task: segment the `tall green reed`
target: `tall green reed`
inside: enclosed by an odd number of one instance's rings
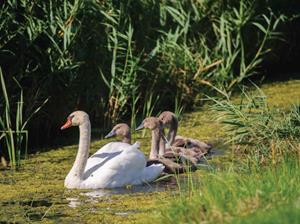
[[[3,112],[0,116],[0,140],[5,142],[6,150],[1,149],[2,153],[8,153],[10,165],[14,169],[20,166],[21,162],[22,154],[25,158],[27,156],[28,146],[28,131],[26,127],[31,118],[39,111],[48,100],[47,98],[41,106],[35,109],[25,121],[23,115],[24,109],[23,92],[22,88],[16,79],[13,79],[20,89],[20,93],[18,101],[16,103],[16,109],[15,106],[11,106],[9,95],[8,95],[5,82],[4,77],[2,73],[2,69],[0,67],[0,78],[2,93],[4,98],[0,106],[3,110]],[[15,118],[15,121],[12,120]]]
[[[157,95],[154,99],[154,92],[150,91],[146,94],[146,96],[144,102],[145,102],[143,106],[143,117],[148,117],[152,115],[153,115],[154,110],[156,105],[157,105],[158,101],[159,101],[160,95]]]
[[[108,102],[108,117],[113,124],[123,116],[130,111],[131,113],[132,122],[134,122],[138,108],[136,106],[139,99],[140,98],[137,72],[141,70],[140,61],[140,56],[135,56],[132,48],[133,42],[133,28],[129,22],[126,31],[123,31],[122,29],[121,12],[120,10],[115,10],[115,12],[109,14],[103,11],[102,12],[106,19],[105,25],[108,33],[107,42],[107,46],[112,55],[111,60],[111,67],[109,75],[105,76],[103,72],[101,71],[102,78],[109,90]]]
[[[158,101],[159,101],[160,95],[157,95],[154,99],[154,92],[150,90],[147,94],[146,94],[143,107],[142,117],[144,118],[152,116],[154,116],[154,110],[157,105]],[[142,136],[144,137],[146,133],[146,129],[145,128],[142,132]]]
[[[175,84],[180,91],[185,103],[193,103],[195,95],[199,94],[199,88],[203,91],[208,91],[205,86],[215,91],[223,97],[230,97],[232,92],[238,84],[242,83],[247,78],[254,75],[263,61],[266,53],[270,52],[269,43],[275,39],[281,37],[280,33],[276,32],[278,26],[283,20],[282,16],[276,17],[271,11],[267,14],[256,15],[256,11],[255,4],[249,1],[243,0],[238,3],[233,5],[230,9],[217,12],[212,16],[209,11],[206,11],[196,3],[191,3],[192,7],[190,8],[183,3],[171,3],[163,8],[164,18],[169,16],[174,24],[175,28],[167,31],[161,30],[162,35],[156,47],[163,62],[162,66],[166,71],[174,80]],[[192,28],[197,24],[203,28],[201,24],[210,24],[206,32],[194,32]],[[249,36],[256,38],[250,33],[256,33],[259,37],[255,43],[249,41]],[[205,6],[206,3],[201,3]]]
[[[177,95],[175,101],[174,109],[174,113],[180,122],[184,109],[184,105],[182,103],[182,99],[181,101],[180,96]]]

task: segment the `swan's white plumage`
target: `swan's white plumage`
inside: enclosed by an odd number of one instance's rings
[[[85,153],[89,147],[89,140],[85,134],[85,139],[79,138],[83,143],[78,151],[79,161],[82,163],[85,159],[86,163],[84,170],[77,169],[79,164],[75,162],[71,170],[65,180],[65,186],[68,188],[95,189],[100,188],[111,188],[122,187],[128,185],[138,185],[143,183],[152,181],[158,177],[162,172],[165,167],[161,164],[154,164],[146,168],[146,159],[144,153],[139,150],[139,142],[132,145],[120,142],[113,142],[105,145],[89,158],[86,160],[87,156]],[[90,133],[89,126],[88,124],[84,129],[83,124],[79,134]]]
[[[138,144],[130,145],[126,143],[113,142],[107,144],[88,159],[84,175],[84,180],[81,185],[81,188],[113,188],[120,187],[128,185],[138,185],[143,183],[152,181],[158,177],[164,168],[162,165],[153,165],[146,168],[146,160],[144,155],[138,148]],[[90,172],[93,168],[93,167],[97,167],[96,171]]]

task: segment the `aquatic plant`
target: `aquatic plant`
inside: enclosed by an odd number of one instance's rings
[[[138,109],[136,106],[140,96],[138,92],[139,87],[137,74],[140,69],[141,71],[140,60],[140,56],[135,56],[133,50],[133,28],[130,23],[124,32],[120,27],[122,16],[120,10],[115,10],[107,14],[104,10],[100,12],[105,16],[105,20],[103,23],[107,32],[107,46],[108,50],[112,55],[111,60],[110,75],[106,75],[100,70],[101,76],[109,91],[108,100],[108,112],[107,116],[112,123],[116,123],[116,121],[125,115],[130,111],[131,113],[132,122],[134,121]]]
[[[16,84],[20,89],[20,93],[18,101],[16,103],[16,107],[11,105],[10,99],[6,89],[6,86],[3,74],[2,75],[2,70],[0,67],[0,79],[2,92],[4,99],[0,103],[0,108],[3,109],[3,113],[0,116],[0,143],[3,141],[5,144],[0,145],[6,147],[1,149],[0,150],[2,154],[3,158],[1,157],[2,163],[6,163],[4,158],[5,153],[8,153],[9,160],[11,168],[17,168],[20,164],[22,156],[27,156],[28,142],[28,131],[26,128],[31,118],[47,103],[48,99],[43,102],[42,105],[37,108],[25,119],[23,117],[24,109],[23,94],[23,90],[22,88],[16,79],[14,79]],[[15,121],[12,120],[15,118]],[[8,165],[4,164],[2,165]]]

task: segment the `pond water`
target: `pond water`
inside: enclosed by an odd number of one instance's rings
[[[103,198],[111,198],[111,196],[116,195],[126,195],[128,196],[133,195],[139,193],[144,193],[144,194],[156,192],[171,191],[176,191],[177,189],[177,181],[175,177],[169,177],[165,180],[163,180],[156,183],[134,186],[130,186],[122,188],[106,189],[99,189],[80,193],[79,195],[85,197],[66,198],[69,202],[68,206],[73,208],[79,206],[83,203],[87,201],[90,202],[97,202]],[[183,178],[179,178],[182,179],[183,182]]]
[[[170,196],[177,191],[177,181],[175,177],[168,177],[160,181],[145,185],[137,186],[129,186],[125,188],[89,190],[72,190],[64,189],[62,185],[56,188],[45,182],[43,186],[42,183],[33,183],[31,188],[29,183],[25,184],[23,175],[20,179],[16,177],[15,183],[4,181],[0,183],[0,223],[4,223],[44,222],[65,222],[82,220],[84,223],[87,219],[87,216],[92,217],[97,220],[104,215],[108,220],[115,219],[115,216],[122,217],[132,216],[137,214],[141,215],[145,215],[147,210],[155,205],[156,201],[163,197]],[[24,186],[15,186],[19,183],[24,184]],[[59,181],[63,183],[63,179]],[[79,218],[77,214],[81,214]],[[35,174],[31,173],[32,177]]]
[[[124,188],[89,190],[71,190],[65,189],[63,185],[65,176],[69,169],[74,158],[74,154],[76,147],[72,146],[61,149],[35,155],[30,158],[16,173],[9,170],[2,170],[0,173],[0,223],[23,223],[27,222],[60,223],[87,223],[91,222],[96,223],[100,222],[113,223],[132,223],[132,219],[136,219],[136,222],[143,223],[143,220],[159,212],[161,207],[173,200],[179,194],[178,185],[182,189],[188,182],[191,177],[197,181],[197,171],[191,175],[184,174],[177,176],[166,175],[156,182],[139,186],[129,186]],[[218,156],[223,154],[221,150],[214,150],[210,155],[204,158],[199,165],[199,171],[200,173],[206,170],[214,169],[209,160],[213,157]]]

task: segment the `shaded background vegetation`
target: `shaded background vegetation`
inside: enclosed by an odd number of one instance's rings
[[[30,135],[31,148],[56,144],[55,140],[59,135],[59,127],[69,113],[77,108],[89,112],[93,127],[107,127],[120,120],[135,120],[137,115],[148,115],[152,111],[156,112],[167,109],[172,110],[191,109],[202,104],[205,94],[229,98],[237,85],[252,77],[259,79],[263,76],[270,78],[285,78],[286,74],[299,72],[299,53],[300,21],[299,17],[300,5],[299,1],[294,0],[287,3],[283,1],[241,1],[213,0],[159,1],[155,0],[131,1],[58,0],[48,1],[9,0],[1,4],[0,41],[0,61],[11,105],[11,113],[15,115],[21,87],[24,95],[24,117],[29,117],[45,100],[49,99],[38,114],[31,119],[28,127]],[[1,117],[4,109],[4,100],[1,96]]]

